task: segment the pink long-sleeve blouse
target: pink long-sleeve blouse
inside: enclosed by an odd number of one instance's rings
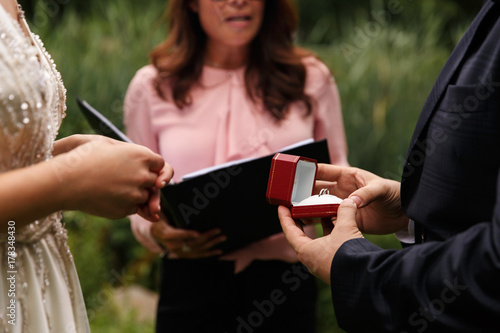
[[[157,70],[151,64],[139,70],[131,82],[125,97],[124,121],[128,136],[135,142],[146,146],[158,153],[175,169],[174,182],[180,182],[183,176],[197,170],[239,159],[269,155],[285,147],[300,141],[311,138],[318,140],[327,138],[331,162],[338,165],[347,165],[347,149],[339,96],[335,82],[328,68],[316,58],[311,56],[303,59],[307,69],[306,92],[313,100],[313,113],[307,116],[305,106],[301,103],[294,103],[290,108],[285,120],[278,122],[258,104],[252,102],[246,92],[244,78],[245,69],[227,70],[204,66],[200,82],[191,91],[191,104],[180,110],[172,101],[170,88],[165,81],[160,88],[166,99],[159,95],[156,88]],[[238,251],[236,257],[245,256],[246,261],[257,259],[277,259],[292,261],[297,260],[285,240],[283,234],[278,234],[249,246],[247,251]],[[139,242],[152,251],[162,252],[153,240],[150,233],[151,223],[134,214],[130,219],[133,232]]]

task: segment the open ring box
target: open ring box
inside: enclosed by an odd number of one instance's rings
[[[317,195],[313,195],[314,188],[317,170],[317,161],[306,157],[277,153],[272,160],[266,196],[268,203],[275,205],[283,205],[291,209],[292,218],[297,219],[306,220],[307,224],[315,222],[319,220],[325,219],[329,220],[333,217],[337,217],[337,211],[342,199],[328,193],[328,190],[324,189]]]

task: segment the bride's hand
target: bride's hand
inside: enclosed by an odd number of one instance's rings
[[[156,222],[160,220],[161,205],[161,189],[169,182],[173,175],[173,170],[169,164],[165,164],[163,168],[159,173],[156,181],[155,186],[149,189],[149,194],[150,194],[148,202],[140,205],[137,214],[146,219],[152,222]]]
[[[137,213],[144,218],[150,221],[155,222],[159,220],[160,204],[160,189],[168,183],[173,175],[172,173],[172,169],[167,163],[159,173],[155,186],[148,189],[149,195],[149,200],[145,203],[139,205]],[[117,144],[121,142],[99,135],[90,135],[76,134],[57,140],[54,144],[53,155],[55,156],[66,153],[82,145],[89,143],[109,145]]]
[[[81,143],[66,153],[62,153],[51,159],[51,164],[61,184],[61,189],[66,192],[67,199],[62,209],[79,210],[92,214],[110,218],[121,218],[139,211],[145,217],[154,221],[158,221],[157,215],[159,211],[159,189],[163,182],[167,183],[173,175],[173,170],[159,155],[142,146],[120,142],[115,140],[93,138],[85,143]]]
[[[114,140],[100,135],[91,135],[79,134],[76,134],[60,139],[54,142],[53,152],[52,153],[54,157],[60,154],[68,152],[83,144],[93,141],[100,141],[109,143],[113,143]]]

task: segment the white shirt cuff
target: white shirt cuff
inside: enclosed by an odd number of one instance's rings
[[[414,244],[415,242],[415,230],[414,221],[410,219],[408,225],[407,229],[404,229],[393,234],[395,235],[395,236],[400,242],[408,244]]]

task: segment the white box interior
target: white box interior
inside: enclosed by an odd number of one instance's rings
[[[292,204],[298,203],[307,198],[311,196],[315,180],[316,168],[316,163],[308,161],[299,160],[297,164],[293,187],[291,200]]]

